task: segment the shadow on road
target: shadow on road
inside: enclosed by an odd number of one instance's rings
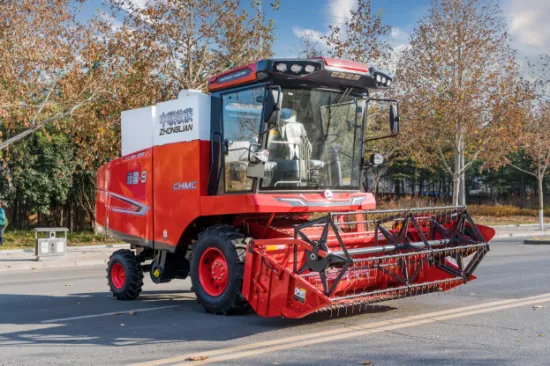
[[[5,347],[37,345],[96,345],[121,346],[154,344],[183,341],[229,341],[281,329],[311,325],[322,322],[327,322],[327,330],[331,326],[342,326],[327,321],[334,318],[342,319],[356,316],[358,314],[386,312],[396,309],[390,306],[378,305],[363,306],[360,312],[359,307],[321,312],[302,319],[263,318],[255,314],[224,316],[207,314],[197,302],[192,291],[144,291],[137,301],[117,301],[108,293],[78,293],[67,296],[56,296],[0,294],[0,304],[4,307],[0,314],[0,348]]]

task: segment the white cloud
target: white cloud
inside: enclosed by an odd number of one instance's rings
[[[136,7],[141,9],[145,8],[145,5],[152,1],[146,0],[129,0],[128,2],[132,5]]]
[[[397,27],[393,27],[391,31],[391,37],[395,39],[401,39],[408,38],[409,34],[401,29]]]
[[[351,19],[351,10],[355,9],[357,5],[357,0],[324,0],[328,3],[324,6],[326,22],[322,27],[325,31],[325,32],[313,29],[297,27],[293,27],[293,34],[298,38],[307,37],[314,41],[322,50],[326,50],[327,48],[326,42],[322,40],[322,37],[328,35],[327,25],[337,25],[342,26],[347,20]]]
[[[550,54],[550,1],[546,0],[522,0],[521,2],[516,0],[507,0],[503,6],[504,12],[508,21],[510,33],[512,37],[513,45],[518,51],[518,55],[520,59],[527,58],[532,58],[539,54],[544,53]]]
[[[401,53],[410,48],[409,39],[410,34],[406,31],[402,29],[397,27],[393,27],[390,35],[389,42],[394,52],[391,53],[387,68],[393,74],[395,73],[398,61],[401,55]]]
[[[356,9],[357,4],[357,0],[329,0],[327,10],[328,10],[326,15],[328,24],[340,25],[351,18],[351,10]]]
[[[328,47],[326,43],[322,38],[325,34],[319,31],[313,29],[294,27],[292,29],[294,35],[299,39],[303,37],[311,39],[316,45],[318,49],[322,51],[326,51]]]
[[[293,34],[298,38],[305,37],[311,37],[311,39],[318,42],[322,42],[321,36],[322,37],[325,35],[320,32],[316,30],[312,29],[303,28],[297,27],[293,27],[292,30],[293,30]]]
[[[103,12],[100,14],[100,18],[104,21],[110,24],[111,28],[112,31],[116,31],[120,29],[122,26],[122,22],[111,15],[105,12]]]

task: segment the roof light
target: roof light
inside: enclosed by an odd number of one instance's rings
[[[315,70],[315,66],[311,65],[306,65],[305,68],[305,72],[310,73],[314,72]]]
[[[280,72],[284,72],[283,73],[287,71],[287,65],[284,63],[280,63],[276,65],[276,70]]]
[[[302,71],[302,66],[297,64],[293,64],[291,67],[291,71],[294,73],[298,73]]]

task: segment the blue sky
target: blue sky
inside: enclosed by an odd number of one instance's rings
[[[275,55],[282,57],[295,55],[295,49],[299,44],[298,35],[302,32],[308,32],[317,36],[327,33],[329,24],[344,23],[352,7],[356,4],[356,0],[282,0],[279,10],[269,13],[276,21],[276,33],[277,37],[274,47]],[[413,28],[417,20],[426,13],[430,0],[372,0],[372,7],[373,11],[383,11],[383,19],[385,23],[391,25],[394,30],[392,40],[394,46],[407,42],[408,34]]]
[[[276,23],[276,38],[273,49],[276,57],[283,57],[296,56],[296,49],[299,45],[299,35],[308,32],[318,38],[327,33],[329,24],[343,23],[349,15],[350,10],[356,6],[357,0],[280,0],[281,4],[279,10],[273,11],[268,4],[274,0],[263,0],[263,7],[269,17],[273,18]],[[507,20],[514,47],[518,50],[518,59],[523,60],[527,57],[532,58],[541,53],[550,53],[550,0],[500,0],[501,7],[504,15]],[[372,7],[374,11],[383,10],[383,22],[393,27],[390,41],[395,50],[407,46],[409,36],[418,20],[427,14],[431,0],[372,0]],[[90,0],[84,4],[84,15],[93,14],[101,5],[101,0]],[[156,0],[128,0],[140,5]],[[250,9],[250,0],[240,0],[244,7]]]

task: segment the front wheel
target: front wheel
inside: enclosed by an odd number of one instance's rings
[[[144,274],[139,261],[133,252],[127,249],[123,249],[117,251],[112,254],[109,260],[107,270],[107,277],[109,286],[113,296],[120,300],[133,300],[138,297],[142,290]]]
[[[199,302],[207,312],[219,314],[246,313],[250,307],[241,293],[244,268],[245,249],[244,236],[229,225],[215,225],[200,233],[197,241],[193,246],[191,258],[191,277],[193,288]]]

